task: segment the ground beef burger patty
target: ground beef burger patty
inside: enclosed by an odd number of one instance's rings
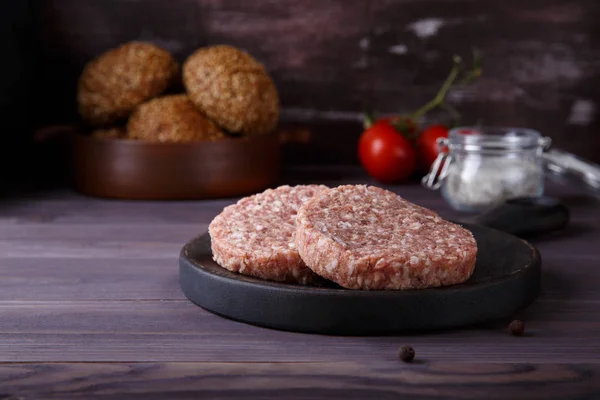
[[[434,212],[409,202],[394,193],[375,187],[360,185],[347,185],[323,191],[302,206],[297,217],[296,243],[299,254],[308,266],[318,274],[349,289],[413,289],[456,284],[466,281],[470,276],[474,268],[477,250],[476,241],[469,231],[457,225],[444,220]]]
[[[325,186],[310,185],[306,186],[282,186],[275,189],[269,189],[262,193],[241,199],[235,204],[227,207],[208,225],[211,238],[213,257],[217,263],[228,270],[268,280],[306,284],[312,282],[317,276],[304,263],[297,252],[294,239],[296,215],[301,205],[318,193],[326,189]]]

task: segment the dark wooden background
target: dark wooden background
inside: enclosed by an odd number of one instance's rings
[[[477,47],[484,52],[484,76],[468,90],[452,93],[451,102],[464,113],[464,122],[526,126],[536,128],[553,138],[555,145],[600,162],[600,124],[597,110],[600,103],[600,2],[596,0],[269,0],[244,1],[240,0],[45,0],[37,3],[41,58],[35,99],[38,109],[35,115],[38,125],[72,122],[76,117],[74,104],[76,79],[85,62],[104,50],[133,39],[151,41],[171,50],[181,61],[198,46],[225,42],[244,48],[264,62],[273,75],[281,93],[284,123],[309,128],[310,134],[300,135],[304,142],[293,146],[287,154],[289,163],[355,163],[355,143],[360,131],[361,109],[372,108],[385,113],[415,109],[433,95],[449,69],[453,53],[469,58],[471,47]],[[433,121],[444,117],[433,115]]]

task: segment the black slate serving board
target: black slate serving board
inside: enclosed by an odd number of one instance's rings
[[[197,305],[222,316],[239,321],[271,328],[291,331],[345,335],[370,335],[389,334],[414,330],[428,330],[458,327],[509,317],[516,311],[532,303],[539,294],[540,286],[541,262],[539,252],[528,242],[506,233],[482,226],[464,224],[475,236],[479,249],[476,266],[472,277],[464,284],[449,287],[402,291],[361,291],[345,289],[333,284],[317,287],[271,282],[230,272],[216,264],[212,259],[208,232],[192,240],[183,247],[180,257],[180,285],[185,295]]]

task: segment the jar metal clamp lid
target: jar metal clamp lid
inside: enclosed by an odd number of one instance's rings
[[[539,156],[551,146],[551,138],[543,137],[535,130],[520,128],[486,127],[480,128],[461,127],[450,130],[449,138],[438,138],[437,142],[439,153],[428,174],[423,177],[422,184],[433,191],[441,187],[443,181],[447,178],[453,158],[452,154],[456,152],[477,153],[485,155],[516,153],[526,150],[535,150]]]
[[[545,168],[551,178],[560,182],[565,181],[574,181],[583,186],[596,195],[600,195],[600,165],[594,163],[565,151],[557,149],[553,149],[543,155]]]
[[[431,167],[429,173],[422,178],[422,184],[426,187],[432,190],[436,190],[440,188],[443,180],[447,177],[451,160],[451,157],[447,149],[450,140],[446,138],[439,138],[436,140],[438,147],[438,155]]]

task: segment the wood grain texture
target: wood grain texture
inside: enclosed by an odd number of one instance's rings
[[[592,0],[551,0],[534,2],[481,0],[415,0],[303,1],[184,0],[173,4],[159,0],[140,1],[110,0],[99,2],[88,0],[52,0],[41,3],[41,23],[44,66],[39,123],[70,122],[76,118],[74,102],[75,82],[85,62],[100,52],[129,40],[150,40],[170,50],[181,60],[200,45],[226,43],[241,47],[256,55],[273,74],[282,98],[284,121],[302,124],[311,133],[306,141],[291,147],[286,161],[297,163],[357,163],[354,149],[360,128],[361,111],[372,108],[385,113],[414,110],[433,96],[448,71],[453,53],[468,58],[472,47],[478,47],[485,54],[484,75],[470,89],[453,92],[449,101],[464,112],[464,123],[519,125],[535,128],[552,137],[556,145],[600,162],[600,141],[595,133],[600,129],[599,107],[600,101],[600,53],[594,45],[600,37],[597,21],[600,17],[600,4]],[[440,113],[431,115],[430,121],[443,121],[446,117]]]
[[[152,258],[145,256],[138,258],[119,258],[115,256],[93,257],[91,253],[77,257],[56,257],[40,256],[0,258],[0,301],[73,301],[104,300],[180,300],[184,299],[177,282],[177,271],[178,253],[169,251]],[[576,301],[600,301],[600,292],[597,288],[597,273],[598,257],[588,256],[573,257],[567,254],[559,255],[543,252],[546,256],[544,260],[542,277],[544,294],[556,300],[561,299]]]
[[[526,320],[528,336],[519,338],[511,336],[506,328],[508,321],[460,330],[429,332],[400,336],[374,337],[344,337],[312,335],[270,330],[228,320],[205,311],[185,300],[136,300],[0,301],[0,362],[107,362],[150,361],[317,362],[385,359],[395,354],[398,346],[408,343],[431,361],[490,362],[565,362],[569,363],[600,362],[600,302],[558,299],[552,300],[545,296],[518,316]]]
[[[528,365],[506,364],[415,363],[407,365],[394,360],[387,361],[363,363],[352,361],[340,363],[181,363],[63,364],[0,364],[0,375],[6,378],[0,385],[5,399],[82,399],[97,398],[160,399],[164,398],[187,399],[221,399],[242,398],[265,399],[354,399],[371,398],[392,399],[408,396],[421,399],[481,399],[562,399],[567,398],[592,399],[600,395],[599,365],[533,364]]]
[[[34,257],[0,258],[0,301],[78,301],[101,300],[180,300],[184,298],[179,288],[176,270],[178,254],[169,252],[168,256],[162,256],[151,258],[123,258],[57,257]]]
[[[0,228],[28,224],[84,224],[88,225],[115,224],[130,225],[133,230],[134,225],[170,224],[207,224],[227,205],[235,202],[238,198],[197,201],[172,201],[168,202],[148,201],[121,201],[83,196],[67,190],[59,190],[18,193],[9,197],[0,198]],[[383,185],[374,181],[359,167],[337,166],[297,167],[286,167],[283,177],[276,184],[322,184],[330,186],[345,184],[364,184],[377,185],[393,191],[409,200],[435,210],[449,218],[458,218],[464,216],[455,212],[442,200],[439,192],[431,192],[420,186],[417,181],[407,184]],[[594,218],[589,218],[589,213],[597,213],[600,206],[600,197],[594,198],[579,187],[560,185],[547,180],[546,195],[558,197],[570,206],[573,221],[577,223],[577,227],[586,228],[600,227],[600,221]]]
[[[599,96],[584,88],[587,84],[595,85],[600,78],[596,67],[600,61],[598,53],[591,44],[599,33],[592,22],[585,17],[600,13],[598,3],[587,1],[575,2],[553,1],[523,3],[515,0],[499,2],[462,0],[450,2],[405,2],[401,5],[393,6],[395,2],[373,1],[375,26],[384,26],[380,34],[375,36],[373,45],[389,50],[374,54],[374,63],[381,65],[375,92],[380,98],[379,104],[397,104],[399,98],[418,99],[432,95],[436,90],[435,81],[444,78],[442,66],[447,68],[452,51],[467,58],[471,47],[482,49],[485,59],[483,77],[471,88],[453,94],[452,100],[459,109],[463,109],[467,122],[481,121],[486,124],[530,126],[552,137],[556,145],[597,160],[600,153],[600,142],[591,135],[600,122],[597,117],[580,113],[580,109],[596,109]],[[409,51],[404,56],[414,67],[414,73],[403,80],[394,79],[391,66],[398,56],[390,53],[390,48],[405,43]],[[410,81],[423,83],[410,85]]]
[[[179,290],[177,270],[178,251],[189,238],[205,231],[210,220],[234,199],[187,202],[140,202],[93,199],[67,191],[39,192],[0,200],[0,398],[85,399],[95,396],[109,398],[197,398],[200,390],[205,398],[231,398],[249,393],[258,398],[304,398],[367,397],[396,398],[404,394],[432,398],[569,398],[593,399],[598,396],[598,366],[600,362],[600,276],[597,266],[600,256],[600,203],[577,188],[549,184],[548,194],[562,198],[572,209],[572,224],[564,231],[535,240],[543,259],[543,293],[536,303],[514,316],[526,321],[528,335],[516,338],[508,333],[505,321],[457,330],[377,337],[344,337],[311,335],[269,330],[224,319],[199,308],[187,301]],[[302,168],[288,170],[281,183],[324,183],[332,186],[345,183],[373,183],[357,168]],[[444,204],[439,195],[415,185],[387,186],[418,204],[433,208],[449,218],[462,217]],[[418,363],[407,365],[397,362],[397,349],[406,343],[416,348]]]

